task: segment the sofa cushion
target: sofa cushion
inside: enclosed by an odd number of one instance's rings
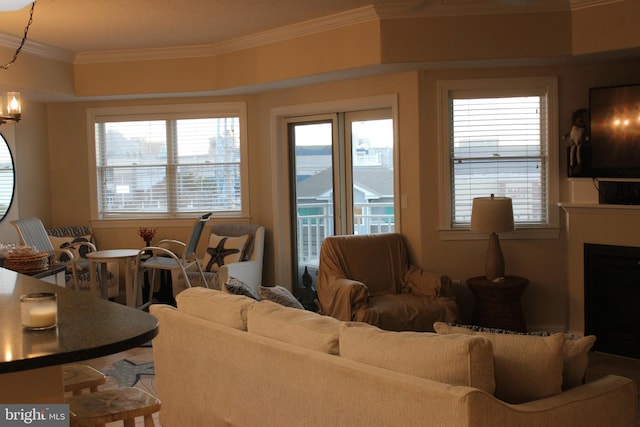
[[[247,330],[252,333],[325,353],[330,354],[339,354],[339,346],[338,341],[340,329],[342,322],[331,317],[321,315],[308,311],[291,308],[269,301],[262,301],[251,306],[247,312]]]
[[[522,403],[558,394],[562,391],[563,349],[565,338],[561,333],[545,336],[518,335],[512,334],[501,334],[486,332],[476,332],[463,327],[452,326],[441,322],[435,322],[434,327],[438,334],[455,334],[478,335],[486,337],[491,341],[493,348],[496,389],[495,396],[503,401],[511,403]]]
[[[340,356],[346,358],[371,365],[452,385],[474,387],[493,394],[496,387],[494,372],[492,345],[487,338],[462,335],[442,335],[426,332],[396,332],[386,331],[366,324],[353,322],[344,324],[340,334]]]
[[[248,234],[236,237],[220,236],[211,232],[203,262],[204,270],[208,272],[217,272],[222,265],[239,262],[243,259],[245,250],[251,236]]]
[[[567,390],[585,383],[586,371],[588,364],[588,354],[596,341],[596,337],[592,335],[588,336],[578,336],[571,334],[564,334],[565,338],[565,342],[563,348],[563,380],[562,389]],[[466,328],[478,332],[485,332],[507,334],[543,336],[550,336],[552,333],[545,331],[521,332],[495,328],[490,328],[474,325],[463,325],[449,324],[450,326]]]
[[[303,305],[301,304],[289,290],[282,286],[277,285],[272,287],[260,286],[259,289],[259,294],[262,299],[268,300],[279,304],[285,306],[300,309],[304,309]]]
[[[216,290],[199,287],[189,288],[179,293],[176,297],[177,306],[179,311],[199,318],[228,326],[237,329],[247,331],[247,310],[251,305],[256,303],[256,301],[248,297],[224,293]]]

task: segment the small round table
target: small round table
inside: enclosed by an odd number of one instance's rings
[[[502,282],[496,283],[488,281],[484,275],[467,279],[467,284],[473,293],[475,298],[475,306],[473,316],[473,323],[479,326],[517,331],[526,332],[526,323],[523,315],[520,298],[524,290],[528,284],[528,279],[516,276],[505,276]]]
[[[103,250],[87,253],[86,257],[89,259],[90,264],[99,264],[104,270],[100,276],[102,278],[106,278],[106,263],[124,260],[125,264],[125,280],[126,302],[129,307],[136,307],[137,295],[134,289],[135,281],[133,277],[134,272],[131,262],[138,255],[139,249],[114,249],[110,250]],[[99,283],[96,276],[97,268],[91,268],[90,271],[92,287],[92,291],[95,294],[99,293],[105,299],[107,295],[107,285],[104,283]]]

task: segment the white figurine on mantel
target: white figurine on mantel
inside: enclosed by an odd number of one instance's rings
[[[586,127],[587,125],[587,120],[588,110],[583,108],[572,113],[571,127],[569,132],[563,138],[569,138],[570,145],[569,158],[569,168],[579,168],[582,164],[582,144],[588,140]]]

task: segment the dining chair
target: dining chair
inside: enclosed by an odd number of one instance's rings
[[[202,281],[206,283],[204,273],[196,252],[204,227],[212,213],[207,213],[199,218],[195,223],[191,233],[190,239],[186,243],[178,240],[168,239],[161,240],[154,246],[147,246],[139,250],[138,254],[135,261],[135,276],[134,295],[138,295],[142,287],[145,272],[151,272],[151,278],[149,282],[149,297],[147,302],[140,305],[136,308],[143,309],[150,305],[152,301],[155,279],[155,270],[163,270],[180,271],[185,278],[188,287],[192,287],[186,274],[187,270],[195,265],[197,270],[202,277]],[[183,248],[181,257],[169,248],[172,246],[178,246]]]
[[[71,273],[73,278],[73,289],[79,290],[78,282],[76,260],[71,250],[54,248],[44,225],[40,219],[36,217],[29,218],[13,220],[10,223],[16,228],[22,244],[35,247],[36,251],[49,253],[51,262],[55,264],[64,264]],[[92,246],[92,251],[96,248],[89,243],[84,242],[81,244],[88,244]]]
[[[86,225],[72,225],[74,226],[48,227],[46,230],[53,247],[57,249],[67,249],[71,250],[74,256],[77,285],[77,290],[86,291],[92,291],[91,272],[91,262],[87,256],[90,253],[96,252],[99,248],[94,236],[92,229]],[[120,292],[120,288],[118,266],[117,262],[107,264],[106,271],[97,268],[93,265],[97,275],[101,277],[101,283],[105,284],[107,297],[112,300],[116,299]],[[71,271],[68,268],[64,277],[68,287],[73,288],[72,282],[74,279]]]

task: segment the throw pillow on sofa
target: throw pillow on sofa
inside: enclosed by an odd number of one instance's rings
[[[588,363],[588,355],[596,340],[596,337],[592,335],[586,336],[578,336],[571,334],[564,334],[565,338],[565,342],[563,348],[563,380],[562,389],[565,390],[584,384],[585,380]],[[549,336],[553,334],[547,331],[525,332],[520,332],[495,328],[490,328],[474,325],[469,325],[447,324],[451,326],[465,328],[473,331],[506,334],[544,336]]]
[[[248,332],[329,354],[339,354],[339,348],[338,339],[342,322],[334,318],[317,314],[309,311],[290,308],[270,301],[262,301],[251,306],[247,313],[247,328]]]
[[[588,354],[595,343],[596,337],[592,335],[581,337],[565,334],[565,342],[563,352],[563,382],[562,387],[564,391],[585,383],[586,373],[588,365]]]
[[[264,286],[260,286],[259,290],[259,294],[262,299],[271,301],[287,307],[295,308],[300,309],[304,309],[303,305],[301,304],[289,290],[282,286],[277,285],[270,287]]]
[[[374,326],[358,323],[345,323],[340,334],[340,353],[341,357],[399,372],[452,385],[474,387],[493,394],[496,387],[492,346],[487,338],[462,335],[441,335],[425,332],[395,332],[382,330]]]
[[[433,327],[437,333],[442,334],[480,335],[490,340],[493,346],[494,368],[496,387],[495,397],[509,403],[522,403],[548,397],[562,392],[563,350],[565,339],[564,335],[560,333],[544,337],[540,336],[505,334],[499,334],[487,332],[476,332],[463,327],[455,327],[442,322],[436,322]]]
[[[259,302],[261,299],[260,295],[250,286],[236,278],[230,277],[228,281],[224,283],[224,290],[231,294],[247,296]]]

